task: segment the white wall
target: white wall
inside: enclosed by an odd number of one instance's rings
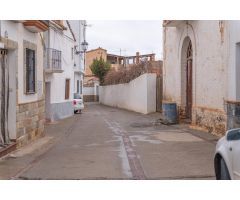
[[[69,22],[74,33],[76,40],[75,45],[77,46],[77,50],[79,51],[83,51],[81,44],[85,39],[84,31],[85,29],[85,25],[86,21],[84,20],[69,20]],[[74,93],[78,92],[77,91],[77,81],[79,80],[80,83],[83,82],[84,66],[84,54],[82,53],[78,54],[74,54],[74,60],[75,64],[74,69],[75,73],[74,78]],[[80,84],[80,93],[83,89],[83,84],[82,85]]]
[[[228,44],[227,22],[224,22],[224,31],[221,36],[219,21],[208,21],[200,20],[198,21],[189,21],[189,25],[183,23],[176,27],[167,27],[165,30],[164,46],[163,73],[163,84],[164,100],[174,101],[179,104],[183,104],[183,97],[181,97],[181,84],[183,84],[181,73],[182,63],[181,56],[182,48],[184,39],[188,36],[191,40],[193,48],[193,106],[197,106],[213,108],[224,110],[224,98],[227,98],[227,90]]]
[[[69,102],[73,100],[74,86],[74,59],[72,59],[72,48],[73,48],[75,44],[73,39],[71,38],[71,34],[69,28],[65,31],[62,32],[54,29],[50,27],[49,29],[50,41],[49,47],[61,51],[62,59],[62,68],[63,72],[62,73],[58,73],[46,74],[45,77],[46,82],[49,81],[51,82],[51,95],[50,102],[53,103],[58,103]],[[70,95],[69,99],[65,99],[65,81],[66,79],[70,79]],[[67,27],[66,23],[65,21],[65,26]]]
[[[45,78],[46,82],[51,82],[51,92],[52,90],[50,99],[51,103],[60,103],[69,102],[73,100],[73,95],[77,90],[77,80],[84,82],[83,81],[84,63],[83,54],[74,54],[72,59],[72,49],[76,45],[79,47],[82,41],[84,40],[83,35],[83,29],[85,21],[83,20],[70,20],[69,22],[74,33],[75,37],[77,41],[75,42],[66,22],[64,20],[64,26],[66,26],[67,30],[61,32],[56,30],[57,29],[50,28],[49,33],[50,37],[50,42],[49,47],[62,51],[62,68],[63,72],[61,73],[46,74]],[[65,101],[65,79],[70,79],[70,98]],[[47,41],[47,35],[46,38]],[[82,49],[77,49],[80,50]]]
[[[95,95],[95,88],[93,87],[83,87],[83,95]]]
[[[74,33],[76,40],[77,49],[78,51],[82,51],[83,50],[81,44],[85,39],[84,36],[85,38],[83,31],[84,33],[85,25],[86,21],[84,20],[69,20],[69,22]],[[75,54],[74,58],[75,60],[75,65],[76,63],[75,69],[80,71],[84,72],[84,54],[82,53],[78,54]]]
[[[228,55],[228,67],[229,65],[228,72],[228,77],[227,99],[229,100],[236,101],[240,101],[240,83],[239,79],[240,73],[240,65],[239,58],[240,54],[239,50],[237,52],[237,45],[239,49],[240,38],[240,21],[238,20],[230,20],[232,21],[228,21],[228,27],[229,32],[227,35],[229,38],[229,51],[227,57]]]
[[[99,95],[99,81],[95,81],[97,82],[94,82],[94,86],[92,87],[83,87],[83,95]]]
[[[139,77],[131,81],[130,83],[114,85],[104,86],[100,86],[99,91],[99,102],[105,105],[122,108],[133,111],[145,114],[153,112],[157,111],[156,110],[156,74],[144,74]]]
[[[8,38],[18,43],[17,55],[16,56],[17,60],[14,62],[17,62],[18,66],[18,103],[26,103],[36,101],[42,98],[43,92],[43,47],[39,33],[32,33],[25,29],[22,23],[17,23],[12,21],[6,20],[2,20],[1,23],[1,30],[3,37],[5,32],[5,30],[8,34]],[[37,76],[36,78],[37,90],[35,94],[25,94],[24,89],[25,88],[24,83],[24,59],[23,40],[33,43],[37,46],[37,53],[36,58],[37,62],[36,64]]]

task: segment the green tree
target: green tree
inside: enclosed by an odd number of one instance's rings
[[[104,60],[101,56],[100,59],[94,59],[92,64],[91,64],[90,68],[93,74],[99,78],[101,84],[103,83],[104,79],[105,76],[110,69],[110,63],[105,61]]]

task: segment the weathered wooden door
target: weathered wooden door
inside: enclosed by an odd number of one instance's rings
[[[187,51],[187,58],[186,75],[186,106],[186,117],[190,119],[192,119],[192,61],[192,45],[190,41]]]
[[[158,76],[157,75],[156,82],[156,111],[158,112],[162,112],[162,98],[163,94],[161,93],[163,93],[162,84],[163,80],[162,82],[162,75]]]

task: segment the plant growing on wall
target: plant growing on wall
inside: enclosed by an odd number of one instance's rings
[[[110,69],[110,63],[105,61],[104,60],[101,56],[100,59],[94,59],[92,64],[91,64],[90,68],[93,74],[99,78],[100,82],[100,84],[102,84],[104,80],[104,78],[107,73]]]

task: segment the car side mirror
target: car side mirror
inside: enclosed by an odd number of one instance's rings
[[[228,131],[227,136],[227,140],[229,141],[233,141],[240,140],[240,129],[236,129]]]

